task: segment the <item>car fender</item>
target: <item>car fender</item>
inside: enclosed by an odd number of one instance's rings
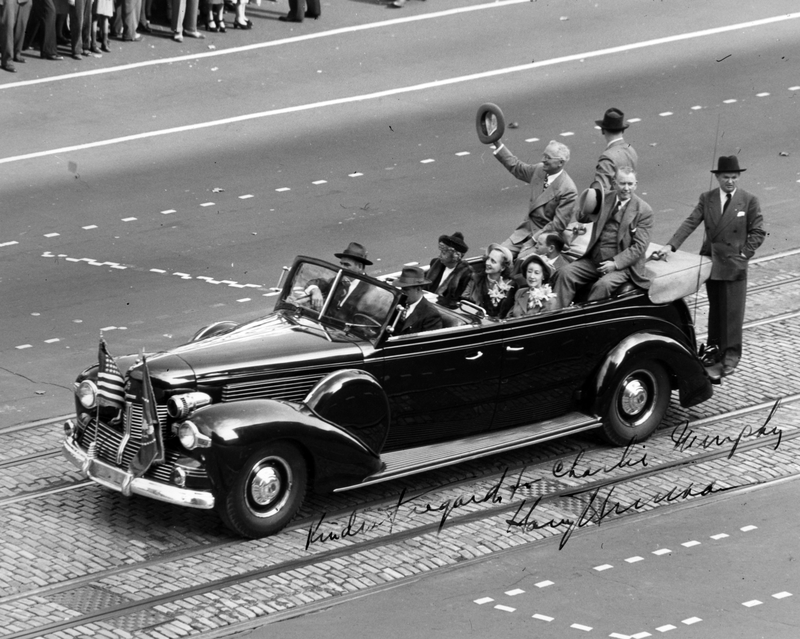
[[[591,383],[591,401],[590,412],[597,415],[604,414],[610,391],[619,370],[631,359],[646,358],[661,362],[666,368],[674,384],[678,387],[681,406],[687,407],[695,405],[711,397],[713,390],[699,359],[687,346],[668,336],[649,332],[641,332],[630,335],[624,339],[608,353]]]
[[[211,438],[211,444],[204,454],[210,478],[215,487],[228,488],[251,454],[273,442],[284,441],[294,444],[307,459],[314,484],[320,489],[358,481],[380,469],[380,456],[356,436],[318,416],[305,405],[270,399],[253,399],[235,402],[214,404],[198,409],[188,418],[200,431]]]

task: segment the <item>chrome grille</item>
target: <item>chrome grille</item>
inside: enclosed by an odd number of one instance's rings
[[[297,402],[302,401],[319,381],[325,376],[321,373],[317,374],[238,383],[229,384],[223,387],[222,394],[222,402],[238,401],[247,399],[266,398]]]

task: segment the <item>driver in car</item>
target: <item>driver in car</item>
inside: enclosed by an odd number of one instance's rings
[[[367,257],[367,252],[363,245],[356,242],[350,242],[348,246],[343,252],[334,254],[339,260],[340,266],[358,273],[366,273],[366,266],[374,264]],[[354,307],[360,297],[364,292],[364,287],[359,287],[360,280],[343,277],[340,285],[336,291],[331,305],[332,309],[344,309]],[[310,306],[316,310],[321,310],[325,297],[329,294],[334,279],[316,279],[309,282],[304,291],[307,300],[310,300]],[[303,299],[298,301],[303,304]]]
[[[394,286],[403,290],[407,299],[407,305],[401,312],[401,318],[395,334],[399,335],[415,333],[439,329],[443,327],[442,319],[439,313],[424,297],[424,288],[431,283],[425,276],[422,268],[415,266],[408,266],[403,268],[400,277],[393,282]]]

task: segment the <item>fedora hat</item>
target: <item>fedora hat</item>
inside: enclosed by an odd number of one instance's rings
[[[738,157],[734,155],[729,156],[720,156],[718,159],[717,169],[710,171],[715,174],[722,173],[739,173],[746,170],[739,167]]]
[[[528,266],[533,262],[539,263],[543,270],[543,283],[548,283],[552,277],[554,272],[553,268],[544,258],[539,255],[534,253],[525,258],[521,265],[519,273],[526,279]]]
[[[602,120],[596,120],[595,123],[603,129],[611,131],[620,131],[624,130],[630,126],[625,123],[624,114],[623,112],[616,108],[611,108],[606,111]]]
[[[457,231],[450,235],[443,234],[439,237],[438,241],[450,247],[463,254],[464,254],[468,251],[468,247],[465,243],[463,233]]]
[[[343,252],[334,254],[338,258],[350,258],[360,262],[365,265],[371,265],[374,263],[367,259],[367,252],[363,245],[356,242],[351,242]]]
[[[578,214],[587,215],[594,215],[598,213],[602,210],[604,199],[604,195],[602,189],[590,188],[586,188],[580,195],[578,201]]]
[[[407,266],[402,269],[400,277],[394,280],[393,284],[395,287],[402,288],[420,286],[424,286],[431,283],[430,281],[426,279],[423,269],[417,266]]]

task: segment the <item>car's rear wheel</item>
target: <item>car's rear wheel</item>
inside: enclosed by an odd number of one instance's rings
[[[230,490],[224,497],[224,510],[223,521],[234,531],[245,537],[257,538],[275,534],[286,526],[302,504],[307,488],[307,466],[302,454],[290,443],[278,442],[257,451],[249,458],[239,473]]]
[[[636,362],[632,362],[620,370],[616,376],[610,390],[610,395],[603,421],[603,433],[610,442],[616,445],[626,445],[632,442],[644,440],[654,432],[660,423],[669,405],[671,389],[669,376],[662,365],[652,360],[644,360]]]

